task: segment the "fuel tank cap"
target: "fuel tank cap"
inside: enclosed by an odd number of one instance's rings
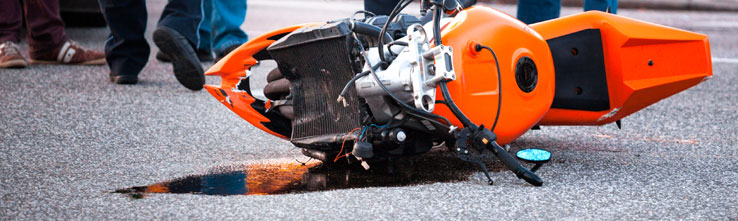
[[[538,75],[537,70],[535,63],[531,58],[525,56],[518,59],[515,70],[515,74],[516,82],[518,86],[523,92],[528,93],[532,92],[535,88],[537,84],[538,79]]]

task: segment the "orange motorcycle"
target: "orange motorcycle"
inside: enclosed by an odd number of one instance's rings
[[[708,79],[712,74],[708,37],[704,35],[627,18],[603,12],[591,11],[534,24],[529,26],[510,16],[492,8],[481,6],[466,7],[453,0],[425,0],[420,5],[427,16],[421,18],[399,13],[413,0],[404,0],[399,3],[389,16],[371,16],[368,12],[364,19],[348,19],[288,27],[265,34],[242,45],[208,70],[206,74],[222,77],[220,85],[206,85],[207,91],[228,108],[261,130],[290,141],[306,155],[330,164],[342,158],[369,168],[374,162],[427,152],[433,146],[444,142],[464,160],[477,163],[493,184],[484,164],[471,152],[490,151],[517,176],[533,185],[540,186],[544,182],[533,172],[550,158],[550,152],[538,149],[527,149],[516,152],[517,159],[537,164],[533,169],[524,168],[502,145],[509,143],[534,127],[552,125],[601,125],[615,122],[647,106]],[[275,60],[277,67],[266,75],[266,85],[262,88],[252,88],[250,68],[266,60]]]

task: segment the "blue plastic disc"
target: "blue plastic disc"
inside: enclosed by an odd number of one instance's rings
[[[550,160],[551,154],[550,152],[545,150],[539,149],[522,149],[524,150],[519,150],[516,154],[517,158],[526,161],[533,163],[544,163]]]

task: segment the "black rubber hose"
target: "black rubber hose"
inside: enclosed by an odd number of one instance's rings
[[[454,102],[448,90],[446,82],[439,82],[442,95],[446,103],[445,103],[451,111],[456,117],[458,119],[459,119],[464,127],[468,128],[473,131],[477,130],[478,126],[470,121],[471,120],[464,115],[464,114],[457,106]]]
[[[404,46],[408,46],[410,45],[406,42],[400,41],[393,41],[389,43],[388,48],[390,48],[392,46],[397,45]]]
[[[350,87],[354,82],[360,78],[369,74],[371,72],[368,70],[354,76],[351,80],[346,83],[339,96],[342,97],[343,97],[347,94]]]
[[[498,89],[498,104],[496,116],[493,124],[490,130],[493,131],[495,130],[498,123],[499,118],[501,109],[502,102],[500,101],[502,100],[501,77],[500,67],[496,54],[490,47],[479,44],[475,45],[475,50],[478,52],[484,49],[488,50],[493,56],[496,65],[497,71],[497,75],[498,83],[497,81]]]
[[[276,68],[274,69],[268,73],[267,78],[267,82],[271,82],[279,79],[284,78],[284,77],[278,68]]]
[[[410,112],[414,112],[415,114],[423,116],[427,118],[436,118],[441,119],[446,122],[448,126],[452,126],[451,125],[450,121],[446,118],[442,116],[431,113],[426,112],[413,107],[405,103],[400,99],[384,85],[375,72],[375,70],[379,65],[374,65],[376,66],[370,67],[370,73],[373,77],[378,85],[394,100],[402,107]],[[368,56],[361,43],[358,39],[356,39],[363,56],[368,63]]]
[[[352,24],[350,28],[354,32],[365,35],[374,37],[379,36],[380,36],[382,29],[376,26],[365,23],[364,22],[352,21],[351,24]],[[384,38],[381,39],[385,43],[389,43],[393,41],[393,38],[391,37],[389,33],[384,33]]]
[[[263,90],[265,97],[266,97],[271,100],[280,100],[282,96],[288,95],[290,92],[290,82],[285,78],[280,78],[280,79],[267,83]]]
[[[399,13],[400,12],[412,2],[412,0],[407,0],[406,2],[400,1],[395,7],[390,14],[387,20],[383,26],[381,30],[380,34],[377,35],[381,42],[390,24]],[[387,60],[384,56],[384,51],[383,46],[379,46],[381,47],[378,47],[378,51],[381,62],[381,63],[388,64]]]
[[[433,10],[434,17],[433,18],[433,31],[434,45],[439,47],[442,43],[442,41],[440,33],[440,21],[443,12],[440,6],[436,5]]]

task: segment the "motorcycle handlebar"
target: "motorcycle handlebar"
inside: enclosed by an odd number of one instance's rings
[[[492,147],[488,147],[488,149],[493,149],[496,151],[492,151],[498,159],[500,159],[511,171],[515,173],[517,177],[524,180],[534,186],[542,186],[543,182],[541,178],[537,176],[537,175],[521,165],[521,164],[512,157],[513,156],[503,149],[497,144],[494,141]]]
[[[534,186],[542,186],[543,182],[541,178],[537,176],[537,175],[521,165],[518,161],[514,159],[512,155],[501,147],[496,143],[494,138],[496,137],[491,131],[487,129],[483,129],[480,136],[481,140],[486,148],[492,152],[497,158],[501,160],[506,167],[514,173],[515,173],[517,177],[524,180]]]

